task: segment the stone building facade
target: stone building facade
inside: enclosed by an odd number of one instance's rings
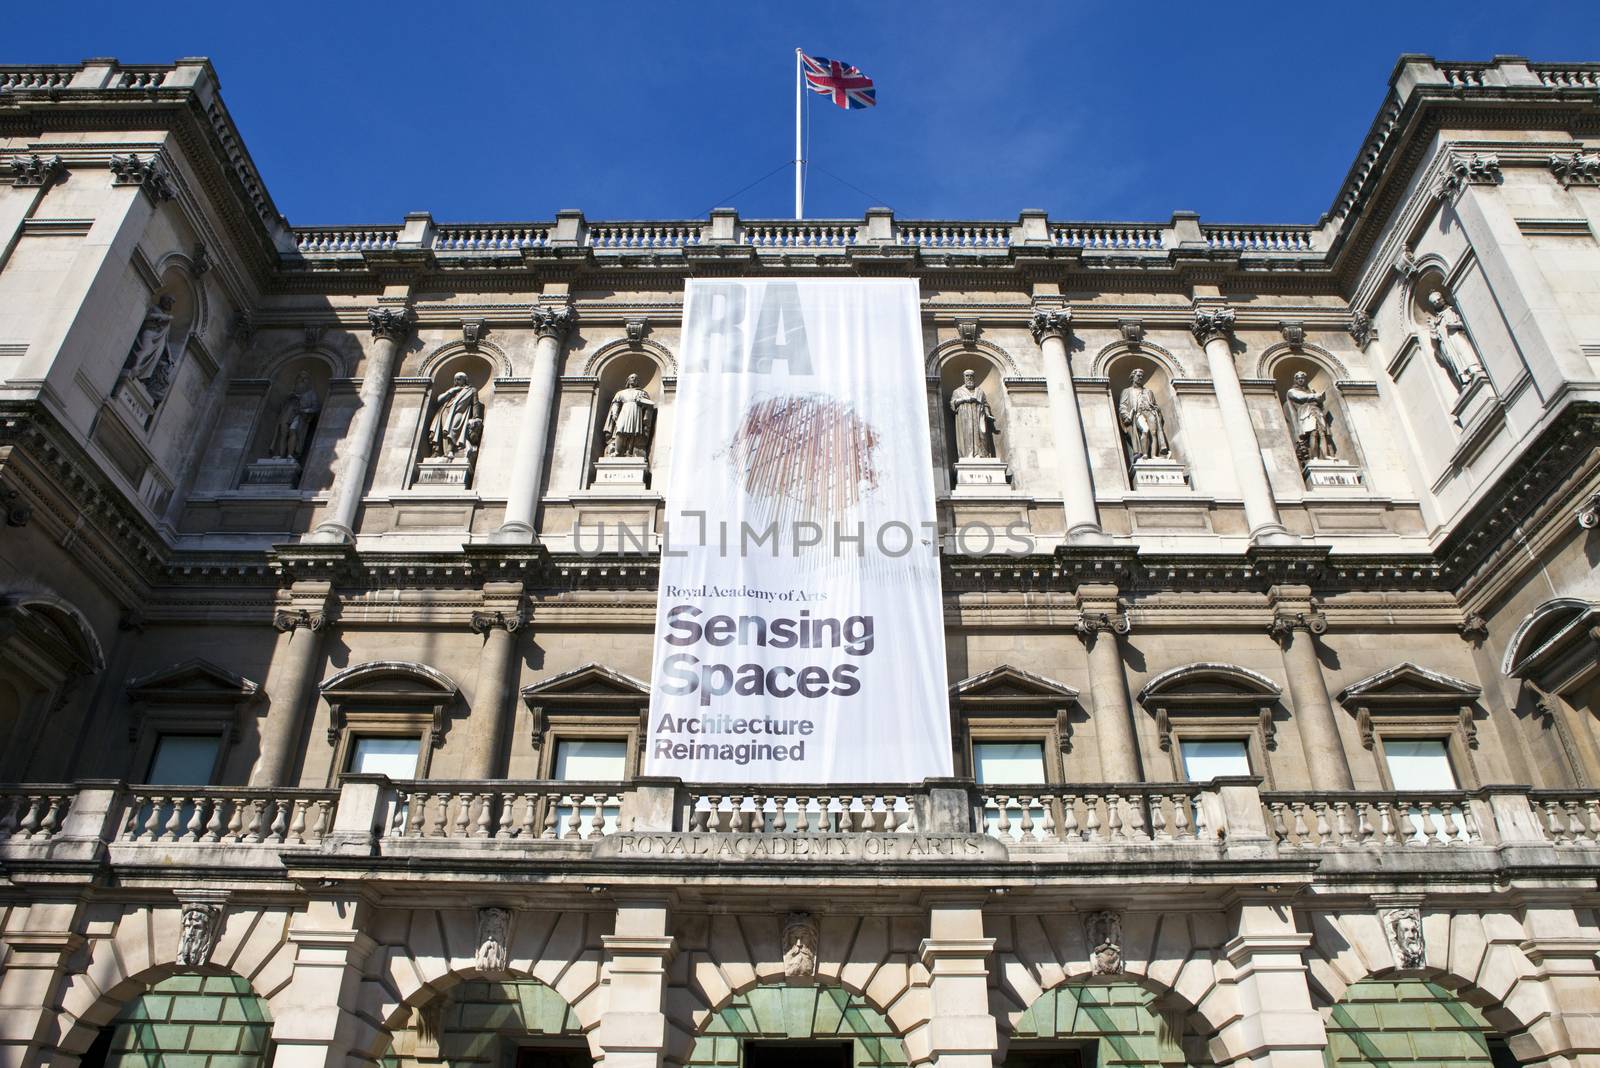
[[[0,1065],[531,1065],[1600,1065],[1600,581],[1600,65],[1402,59],[1329,213],[1317,225],[1217,226],[1181,212],[1165,223],[905,221],[879,209],[858,220],[593,222],[570,210],[547,222],[290,227],[275,209],[205,62],[0,68],[0,787]],[[922,298],[928,407],[940,514],[955,778],[915,784],[688,784],[639,776],[666,471],[698,458],[673,453],[676,361],[686,277],[911,276]],[[615,441],[623,389],[648,392],[655,417]],[[951,409],[961,389],[982,391],[990,421]],[[1024,545],[989,545],[982,532],[1010,526]]]

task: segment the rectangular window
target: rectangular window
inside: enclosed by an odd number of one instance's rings
[[[627,741],[619,739],[563,739],[557,742],[553,773],[554,779],[566,781],[615,783],[626,779]],[[601,834],[611,834],[619,827],[620,807],[614,795],[585,794],[575,793],[563,798],[567,803],[557,807],[558,835],[566,836],[576,815],[578,835],[587,838],[594,834],[593,819],[597,812],[602,818]]]
[[[204,786],[212,783],[221,741],[220,735],[199,735],[161,734],[158,739],[146,778],[148,784],[170,786]]]
[[[1180,746],[1185,779],[1192,782],[1203,782],[1226,776],[1248,776],[1252,774],[1248,753],[1247,743],[1241,739],[1222,740],[1182,740]]]
[[[974,742],[972,746],[974,777],[980,786],[992,786],[1000,789],[985,792],[995,797],[1007,795],[1004,787],[1011,785],[1038,785],[1046,782],[1043,742],[997,742]],[[1004,806],[1006,829],[1003,835],[1017,841],[1043,838],[1045,809],[1038,806],[1022,806],[1011,796]],[[985,833],[1001,838],[1001,806],[996,800],[986,800],[983,811]],[[1031,825],[1025,833],[1023,825],[1026,821]]]
[[[1398,791],[1458,790],[1458,783],[1449,759],[1446,742],[1438,739],[1384,739],[1384,748],[1393,788]]]
[[[409,780],[415,777],[420,754],[420,738],[412,737],[358,736],[353,741],[348,771],[353,774],[382,774],[396,780]]]

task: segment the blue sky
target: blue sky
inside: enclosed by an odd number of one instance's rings
[[[1182,208],[1216,222],[1313,222],[1328,206],[1374,115],[1397,56],[1409,51],[1462,60],[1517,53],[1538,60],[1600,59],[1600,3],[1244,3],[772,2],[768,0],[580,4],[390,3],[37,3],[12,3],[0,39],[0,63],[70,62],[101,55],[142,63],[206,54],[218,68],[225,98],[279,207],[294,224],[398,222],[406,211],[429,210],[441,221],[539,219],[571,206],[596,219],[702,217],[712,206],[733,205],[746,217],[786,217],[792,210],[792,174],[784,171],[744,189],[793,157],[794,47],[856,63],[878,83],[880,106],[850,113],[808,94],[812,125],[807,216],[851,218],[880,203],[908,218],[1012,218],[1025,207],[1072,219],[1162,220]]]

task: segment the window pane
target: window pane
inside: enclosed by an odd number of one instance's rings
[[[1449,761],[1446,744],[1443,740],[1425,739],[1384,740],[1384,748],[1392,781],[1396,790],[1456,790],[1458,785]]]
[[[357,737],[353,747],[349,767],[350,773],[365,774],[384,774],[393,779],[411,779],[415,776],[420,750],[420,739],[411,737]]]
[[[1041,784],[1046,782],[1042,742],[984,742],[973,744],[974,773],[978,784]]]
[[[159,736],[146,780],[148,784],[178,786],[197,786],[211,783],[220,744],[220,735],[164,735]]]
[[[571,739],[559,741],[556,752],[554,776],[557,780],[618,782],[626,778],[626,742],[622,740]]]
[[[1249,762],[1247,747],[1245,740],[1221,740],[1187,741],[1180,742],[1185,777],[1188,781],[1195,782],[1207,781],[1222,776],[1248,776],[1252,774]]]

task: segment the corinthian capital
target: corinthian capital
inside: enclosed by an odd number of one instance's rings
[[[174,199],[177,193],[172,179],[160,157],[154,156],[143,158],[130,154],[126,155],[112,155],[109,166],[114,176],[113,185],[136,185],[156,203]]]
[[[379,307],[368,310],[368,318],[372,334],[376,338],[388,340],[398,343],[404,341],[408,335],[415,316],[410,308]]]
[[[1191,325],[1191,330],[1199,342],[1203,345],[1217,338],[1226,338],[1233,333],[1235,318],[1235,312],[1231,307],[1224,305],[1195,308]]]
[[[534,307],[531,314],[533,323],[540,338],[550,337],[560,341],[564,341],[576,317],[575,309],[570,305],[559,305],[549,306],[539,305]]]
[[[14,156],[7,162],[13,184],[19,187],[35,186],[40,187],[48,186],[57,177],[66,171],[65,164],[59,156],[42,156],[36,154]]]
[[[1032,316],[1030,327],[1036,342],[1041,342],[1048,337],[1054,337],[1065,340],[1071,329],[1072,313],[1070,307],[1035,310]]]

